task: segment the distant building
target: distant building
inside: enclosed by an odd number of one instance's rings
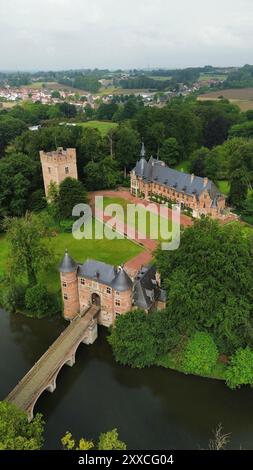
[[[70,177],[78,180],[77,170],[76,157],[76,148],[69,148],[65,150],[60,146],[56,151],[48,152],[40,151],[40,159],[42,167],[43,177],[46,197],[48,194],[48,189],[51,182],[55,182],[58,187],[65,178]]]
[[[194,217],[199,217],[202,215],[210,216],[213,218],[222,218],[225,213],[225,198],[211,180],[206,177],[204,178],[174,170],[161,161],[151,157],[148,162],[145,158],[146,153],[143,143],[141,151],[140,159],[131,173],[131,193],[136,196],[143,196],[146,200],[150,199],[153,195],[161,196],[165,200],[167,199],[179,204],[184,208],[190,208]]]
[[[105,263],[93,260],[88,260],[82,264],[74,261],[66,251],[60,266],[61,288],[64,307],[64,315],[65,319],[71,320],[79,313],[83,313],[90,305],[95,304],[101,307],[98,321],[101,325],[108,326],[113,325],[118,316],[135,309],[140,308],[148,312],[153,308],[161,309],[166,307],[166,294],[160,287],[160,278],[156,270],[155,266],[143,267],[134,279],[130,278],[123,266],[116,267]]]

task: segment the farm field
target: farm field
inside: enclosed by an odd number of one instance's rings
[[[216,80],[225,80],[227,77],[227,75],[223,74],[213,74],[201,73],[200,76],[199,80],[203,81]]]
[[[207,93],[199,96],[198,100],[202,101],[211,100],[218,100],[221,96],[233,103],[239,106],[242,111],[246,111],[253,108],[253,87],[249,88],[239,89],[234,89],[220,90]]]
[[[118,127],[118,124],[110,121],[99,121],[93,120],[95,121],[91,121],[80,123],[76,123],[79,125],[85,128],[94,128],[99,130],[102,136],[103,136],[107,135],[110,129],[114,129]]]

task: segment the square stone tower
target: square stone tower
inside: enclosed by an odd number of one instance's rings
[[[69,148],[65,150],[60,146],[56,151],[48,152],[40,151],[40,159],[42,167],[43,176],[45,191],[46,196],[48,196],[48,189],[51,182],[55,182],[58,187],[65,178],[70,177],[78,180],[77,170],[76,157],[76,148]]]

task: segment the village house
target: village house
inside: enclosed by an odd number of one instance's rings
[[[100,307],[100,312],[98,318],[99,324],[106,326],[113,325],[118,316],[140,307],[148,313],[152,308],[163,309],[166,305],[166,294],[160,285],[160,277],[154,265],[146,267],[142,267],[133,280],[122,266],[117,267],[95,260],[87,260],[83,263],[79,263],[73,260],[66,250],[59,269],[60,273],[62,296],[64,307],[64,318],[70,321],[80,313],[82,314],[88,307],[94,304]]]
[[[131,193],[135,196],[142,196],[147,200],[152,199],[152,196],[160,196],[163,201],[169,200],[180,204],[182,208],[191,209],[193,217],[199,217],[203,215],[218,219],[225,217],[225,198],[219,191],[213,182],[209,179],[178,171],[169,167],[162,161],[151,157],[148,162],[145,158],[146,153],[143,143],[140,158],[131,173]]]

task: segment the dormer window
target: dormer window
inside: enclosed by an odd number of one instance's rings
[[[85,279],[83,278],[82,277],[80,283],[81,281],[81,285],[85,285],[86,283]]]
[[[67,287],[67,283],[66,282],[62,282],[64,283],[62,284],[65,289]]]
[[[68,296],[65,292],[64,296],[64,300],[68,300]]]

